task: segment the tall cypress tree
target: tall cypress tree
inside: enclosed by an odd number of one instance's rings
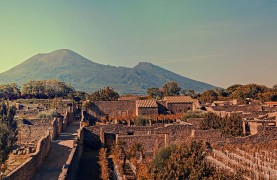
[[[18,134],[17,127],[17,123],[14,118],[14,117],[16,113],[16,109],[14,106],[10,107],[9,104],[9,102],[2,102],[2,104],[0,106],[0,164],[4,164],[8,158],[9,154],[11,153],[12,149],[15,145],[17,140],[17,132]]]

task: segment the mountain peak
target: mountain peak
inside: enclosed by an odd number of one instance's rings
[[[132,68],[113,67],[96,63],[93,62],[69,49],[60,49],[58,50],[47,53],[35,55],[19,65],[5,72],[0,74],[0,83],[16,82],[21,84],[33,79],[53,79],[53,78],[61,80],[71,84],[78,90],[89,92],[93,92],[102,87],[109,86],[115,88],[120,94],[127,93],[144,94],[149,87],[160,87],[165,83],[171,81],[178,82],[183,89],[194,89],[197,93],[209,89],[214,89],[214,86],[187,78],[148,62],[141,62]]]
[[[154,67],[155,65],[149,62],[140,62],[133,68],[143,68],[150,67]]]

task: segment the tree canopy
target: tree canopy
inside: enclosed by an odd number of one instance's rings
[[[147,93],[150,98],[155,99],[161,99],[163,95],[162,91],[158,88],[156,87],[151,87],[153,88],[148,88]]]
[[[169,82],[163,85],[162,87],[162,91],[165,97],[166,96],[173,96],[180,95],[181,88],[180,87],[178,83],[173,81],[172,81],[170,82]]]
[[[221,117],[213,113],[210,112],[205,115],[206,116],[204,120],[200,125],[200,128],[204,130],[211,129],[218,129],[222,130],[223,133],[226,134],[234,136],[243,136],[243,122],[241,117],[236,114],[231,114],[231,116],[230,117],[226,116],[225,117]]]
[[[215,173],[215,168],[206,163],[205,158],[207,154],[205,149],[205,145],[201,142],[194,141],[188,144],[173,145],[163,148],[158,152],[154,159],[152,163],[151,170],[151,174],[153,175],[153,179],[199,179],[212,178]]]
[[[5,99],[5,100],[9,99],[11,100],[19,98],[21,95],[20,89],[19,88],[17,84],[13,83],[9,84],[0,85],[0,99]]]
[[[10,107],[9,106],[8,102],[6,103],[2,102],[2,103],[0,106],[0,164],[3,163],[1,164],[5,163],[17,140],[17,123],[14,119],[15,113],[16,115],[16,110],[14,106]]]
[[[210,103],[216,100],[230,100],[237,99],[244,100],[248,98],[250,98],[263,101],[277,101],[277,86],[270,88],[263,85],[252,84],[242,85],[236,84],[224,89],[208,90],[202,93],[199,99],[201,101]]]
[[[23,84],[22,91],[22,96],[26,98],[47,98],[62,97],[66,97],[70,94],[76,91],[74,89],[72,86],[68,85],[63,82],[53,79],[50,80],[33,80],[26,82],[28,83]]]
[[[104,87],[104,88],[97,91],[93,93],[89,96],[90,100],[95,101],[114,101],[118,100],[119,96],[119,95],[113,88],[109,87]]]

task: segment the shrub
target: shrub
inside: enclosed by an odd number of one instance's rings
[[[49,118],[56,117],[59,115],[56,111],[52,109],[53,110],[47,111],[43,111],[38,114],[37,117],[41,119],[45,118]]]
[[[192,111],[188,112],[183,116],[182,121],[187,121],[187,119],[192,118],[203,118],[204,116],[204,114],[202,112],[198,111]]]
[[[145,118],[147,117],[142,116],[138,116],[135,120],[134,122],[136,126],[145,126],[149,125],[149,119]]]

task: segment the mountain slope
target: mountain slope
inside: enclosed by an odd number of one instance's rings
[[[75,89],[90,92],[96,91],[98,89],[105,86],[110,86],[114,88],[121,94],[128,93],[141,94],[145,94],[147,88],[152,87],[160,87],[165,83],[171,81],[175,81],[179,83],[182,88],[189,89],[193,89],[198,92],[201,92],[208,89],[214,89],[214,86],[187,78],[147,62],[142,62],[132,68],[122,67],[117,67],[95,63],[68,49],[60,49],[62,50],[57,50],[50,53],[38,54],[34,56],[15,67],[5,72],[0,74],[0,84],[4,83],[15,82],[21,84],[32,79],[38,80],[55,78],[66,82],[72,84]]]

